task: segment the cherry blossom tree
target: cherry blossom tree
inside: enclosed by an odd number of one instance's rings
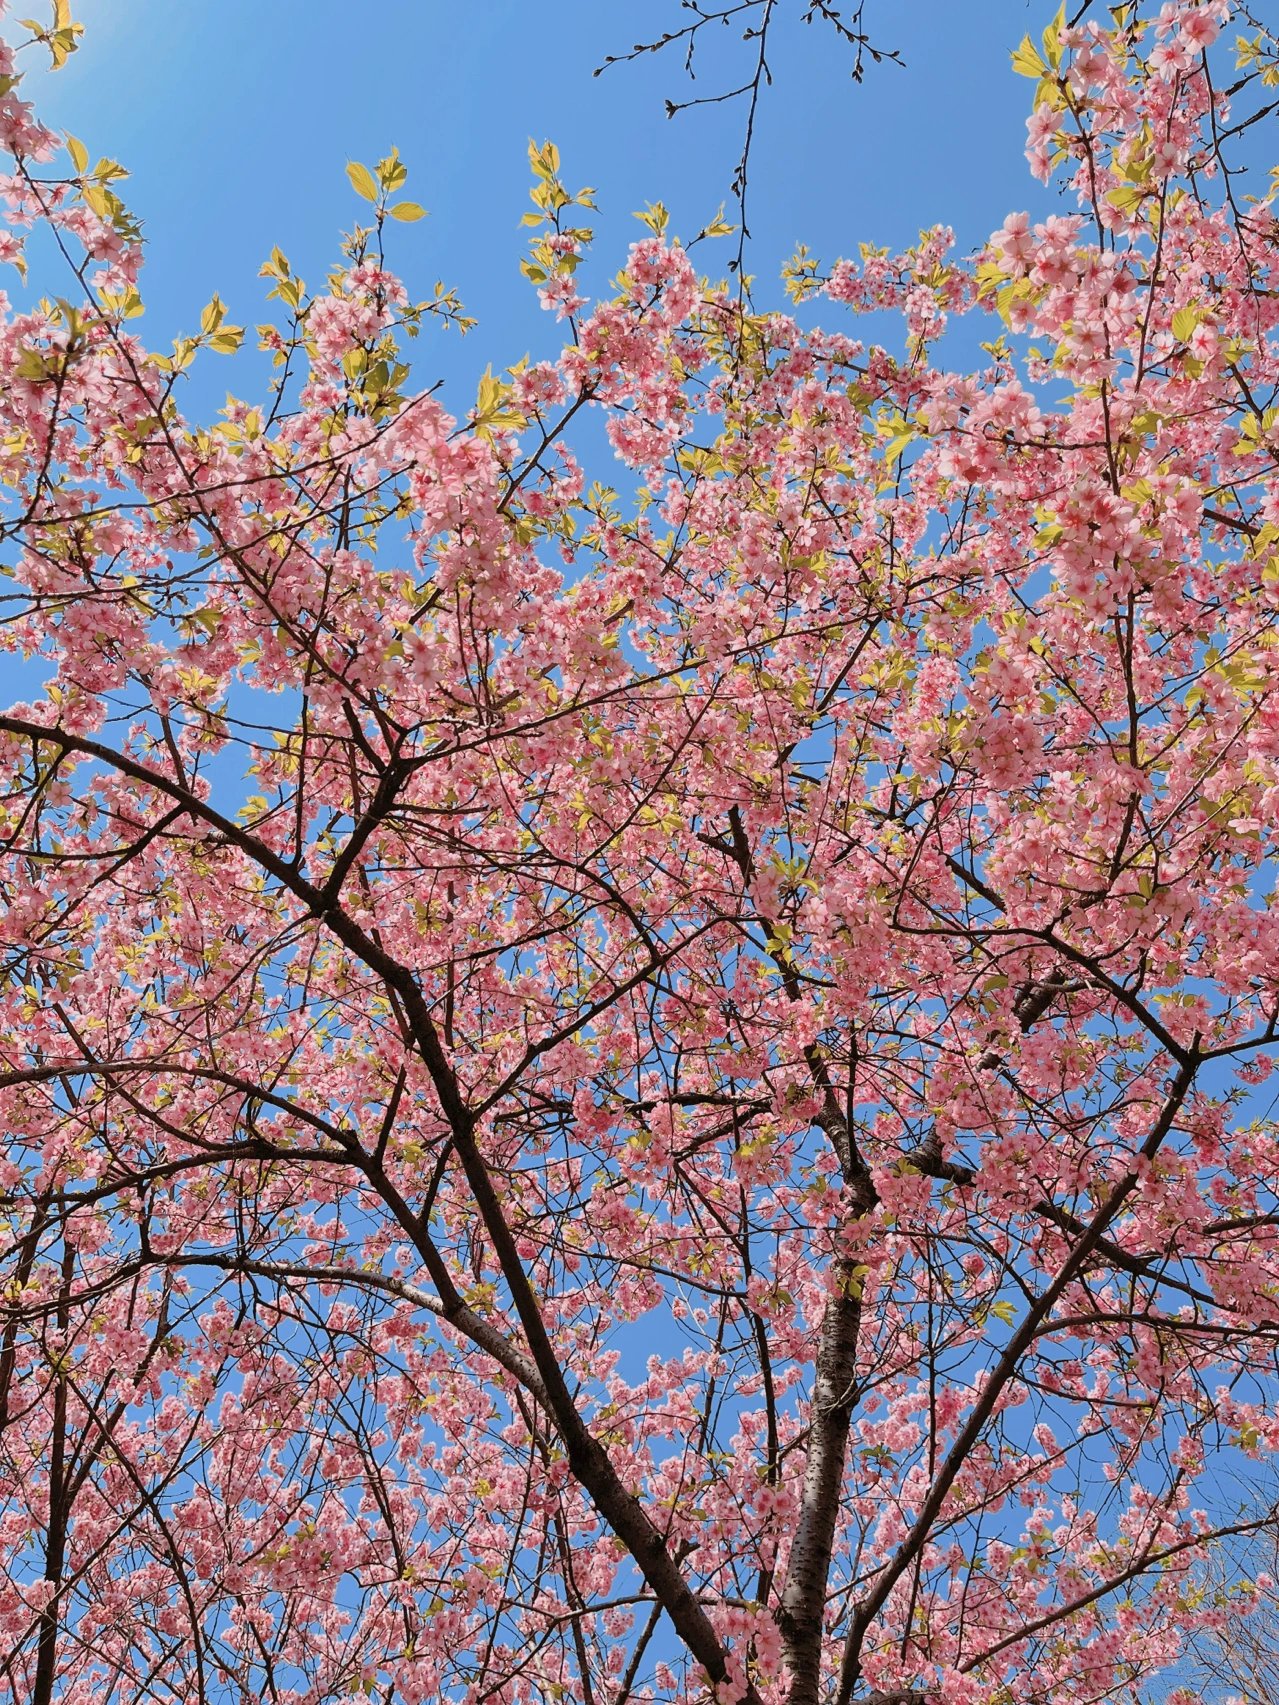
[[[141,246],[116,165],[40,124],[4,55],[0,131],[12,158],[0,255],[48,294],[0,301],[0,445],[10,688],[0,720],[0,1107],[8,1143],[0,1177],[0,1698],[24,1705],[749,1701],[977,1705],[1153,1699],[1160,1673],[1267,1592],[1208,1591],[1218,1550],[1268,1526],[1269,1509],[1234,1515],[1223,1491],[1279,1450],[1279,1136],[1263,1089],[1279,1024],[1279,923],[1268,910],[1279,818],[1279,225],[1264,181],[1248,194],[1232,160],[1279,83],[1279,44],[1222,0],[1175,0],[1158,11],[1056,17],[1013,61],[1033,82],[1029,162],[1068,197],[1050,218],[1016,214],[969,260],[937,229],[905,253],[790,264],[791,314],[701,276],[656,209],[607,300],[584,291],[590,195],[567,188],[554,147],[534,148],[529,276],[566,331],[557,355],[483,377],[474,408],[452,417],[405,354],[418,332],[464,318],[449,291],[416,301],[389,266],[395,222],[418,216],[398,154],[349,173],[364,210],[328,279],[308,287],[277,249],[269,259],[271,389],[203,424],[183,409],[185,373],[242,342],[214,297],[196,334],[158,351],[139,340]],[[949,322],[988,338],[966,370],[942,361]],[[78,30],[61,0],[37,39],[65,58]]]
[[[1247,1606],[1247,1615],[1229,1614],[1217,1624],[1197,1630],[1190,1640],[1185,1666],[1198,1690],[1209,1699],[1224,1695],[1263,1702],[1279,1696],[1279,1610],[1276,1592],[1279,1545],[1273,1523],[1267,1523],[1262,1529],[1242,1537],[1237,1545],[1222,1544],[1208,1550],[1201,1589],[1212,1593],[1221,1606],[1242,1600]],[[1267,1489],[1273,1503],[1273,1487]]]

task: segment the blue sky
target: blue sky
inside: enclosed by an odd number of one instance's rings
[[[525,251],[529,137],[557,141],[566,182],[596,186],[602,213],[589,291],[602,292],[640,229],[630,214],[654,198],[666,202],[674,230],[691,238],[726,198],[745,115],[737,103],[664,118],[663,98],[720,90],[747,65],[737,31],[709,33],[699,85],[690,89],[674,51],[592,76],[595,65],[685,19],[675,0],[556,0],[536,8],[521,0],[228,0],[214,8],[185,0],[81,0],[84,46],[56,76],[34,71],[28,86],[47,121],[132,170],[124,197],[145,223],[150,250],[142,291],[149,311],[136,328],[153,347],[197,326],[200,308],[216,288],[234,320],[252,325],[269,315],[257,269],[275,243],[312,284],[335,257],[337,235],[361,214],[343,169],[350,158],[372,161],[397,144],[412,173],[405,192],[429,208],[430,219],[394,230],[391,260],[417,295],[445,278],[481,322],[462,347],[438,334],[420,352],[419,383],[444,378],[454,408],[470,403],[478,373],[557,346],[555,328],[516,269]],[[871,66],[861,87],[849,78],[850,58],[821,26],[801,27],[797,2],[786,7],[771,52],[777,81],[761,105],[752,167],[750,268],[761,305],[781,301],[778,271],[800,240],[827,261],[865,241],[901,246],[934,221],[951,223],[963,249],[977,245],[1012,207],[1043,204],[1021,157],[1031,84],[1011,72],[1008,51],[1028,28],[1037,34],[1052,10],[1045,0],[870,0],[866,18],[877,44],[901,50],[907,66]],[[722,271],[735,245],[702,248],[707,270]],[[230,365],[212,361],[211,385],[232,383]]]

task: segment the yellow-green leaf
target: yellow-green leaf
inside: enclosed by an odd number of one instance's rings
[[[34,382],[41,382],[50,376],[45,354],[35,349],[25,348],[20,353],[16,366],[17,377]]]
[[[383,188],[388,192],[393,192],[402,186],[408,175],[407,169],[399,158],[397,149],[392,148],[391,153],[377,164],[377,176]]]
[[[1037,80],[1045,76],[1048,69],[1028,33],[1011,56],[1012,69],[1019,74]]]
[[[411,201],[403,201],[387,209],[391,217],[402,222],[415,222],[427,216],[427,210],[419,204]]]
[[[67,148],[72,160],[77,175],[82,175],[88,170],[88,153],[82,142],[69,134],[66,140]]]
[[[367,167],[357,162],[349,162],[346,169],[348,178],[358,195],[370,202],[376,202],[378,195],[377,182]]]
[[[34,30],[37,36],[49,48],[53,70],[59,69],[77,48],[84,26],[74,22],[71,17],[70,0],[53,0],[53,25],[47,32],[32,20],[19,20]]]
[[[558,173],[560,162],[559,152],[554,143],[547,141],[540,148],[530,139],[528,151],[530,163],[536,175],[543,180],[548,180]]]
[[[668,211],[663,204],[659,201],[650,204],[642,211],[635,213],[634,217],[647,226],[659,237],[665,234],[669,218]]]
[[[1106,199],[1112,205],[1125,212],[1133,212],[1138,208],[1145,197],[1145,191],[1137,186],[1120,186],[1110,191]]]
[[[1066,26],[1064,3],[1043,32],[1042,41],[1045,57],[1051,69],[1056,70],[1060,65],[1063,51],[1058,38],[1060,33]]]
[[[701,235],[707,237],[718,237],[732,234],[736,229],[735,225],[727,221],[724,217],[724,205],[721,203],[716,215],[703,229]]]

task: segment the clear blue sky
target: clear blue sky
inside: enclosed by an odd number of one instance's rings
[[[125,199],[144,222],[151,249],[142,288],[149,312],[137,328],[154,346],[197,326],[199,309],[216,288],[234,320],[252,325],[268,316],[257,268],[276,242],[313,284],[336,254],[336,237],[362,210],[343,175],[347,159],[374,160],[395,143],[412,170],[406,193],[428,206],[430,219],[394,229],[392,259],[414,292],[427,295],[438,276],[455,285],[480,324],[463,345],[437,337],[421,349],[420,384],[444,376],[454,408],[468,404],[482,368],[553,350],[555,328],[516,269],[525,251],[529,137],[557,141],[567,182],[596,185],[601,206],[596,264],[587,285],[602,291],[640,229],[629,215],[652,198],[667,202],[674,230],[691,238],[726,196],[744,119],[740,104],[663,117],[663,98],[691,92],[674,53],[590,75],[603,58],[682,20],[676,0],[379,0],[221,0],[80,0],[85,43],[60,73],[29,78],[46,120],[131,168]],[[872,66],[858,87],[827,29],[784,18],[772,49],[777,82],[761,106],[752,174],[752,269],[760,303],[781,301],[777,273],[799,240],[828,261],[866,241],[902,246],[931,222],[951,223],[963,249],[977,245],[1012,207],[1044,204],[1021,158],[1031,84],[1010,72],[1008,51],[1028,28],[1038,33],[1052,9],[1046,0],[869,0],[867,20],[878,43],[902,49],[907,67]],[[745,63],[739,38],[725,29],[708,41],[699,88],[716,91]],[[205,362],[211,385],[249,385],[228,363]],[[722,271],[733,250],[729,241],[703,248],[707,270]]]

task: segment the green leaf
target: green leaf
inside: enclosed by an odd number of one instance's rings
[[[1201,323],[1199,311],[1190,305],[1175,311],[1170,325],[1174,336],[1181,344],[1187,342]]]
[[[376,202],[379,193],[377,182],[367,167],[357,162],[349,162],[346,168],[348,179],[358,195],[370,202]]]
[[[81,176],[85,174],[88,168],[88,154],[82,142],[73,136],[68,135],[66,141],[67,149],[70,155],[77,174]]]
[[[403,222],[415,222],[427,216],[427,210],[419,204],[411,201],[403,201],[387,209],[393,219]]]

